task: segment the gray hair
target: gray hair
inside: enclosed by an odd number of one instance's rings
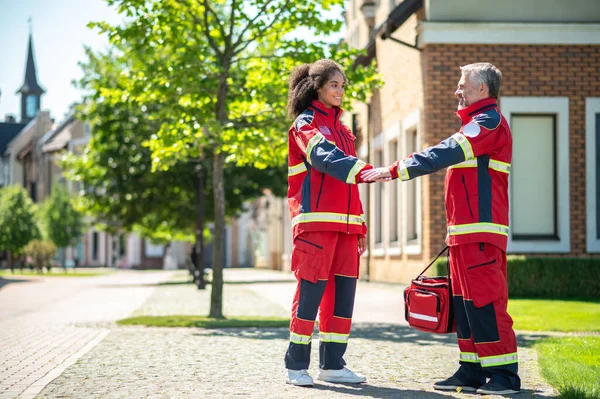
[[[490,97],[498,99],[502,78],[502,74],[500,70],[490,63],[485,62],[483,63],[475,63],[459,67],[461,68],[462,74],[476,84],[485,84],[488,88]]]

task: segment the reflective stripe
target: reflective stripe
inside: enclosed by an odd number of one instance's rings
[[[324,139],[324,136],[320,133],[318,133],[310,139],[307,145],[306,152],[306,156],[307,160],[311,165],[312,163],[311,158],[310,156],[313,149],[320,141]]]
[[[346,180],[346,183],[350,184],[354,184],[356,175],[358,174],[360,170],[366,166],[366,163],[358,159],[354,166],[350,171]]]
[[[349,334],[328,333],[324,332],[320,332],[319,334],[319,338],[321,342],[328,342],[343,343],[347,343],[349,339]]]
[[[479,358],[477,354],[478,353],[466,352],[461,352],[460,355],[460,360],[466,362],[479,363]]]
[[[433,322],[437,322],[439,318],[411,312],[409,312],[409,317],[410,317],[421,320]]]
[[[460,133],[456,133],[451,136],[451,138],[452,138],[460,145],[463,151],[465,156],[465,160],[474,159],[474,154],[470,143],[466,137],[462,134]]]
[[[293,332],[290,332],[290,342],[297,344],[306,345],[308,345],[311,341],[313,336],[309,336],[297,334]]]
[[[360,225],[365,222],[364,215],[350,215],[338,213],[318,212],[312,212],[310,213],[302,213],[298,215],[292,219],[292,226],[293,226],[299,223],[324,222],[343,223],[347,223],[356,225]]]
[[[487,367],[503,365],[510,364],[518,362],[518,357],[517,352],[499,356],[481,357],[480,362],[482,367]]]
[[[507,163],[501,161],[493,160],[489,160],[489,168],[500,172],[509,174],[510,172],[511,165]],[[450,166],[450,168],[466,168],[477,167],[477,158],[474,159],[461,162],[461,163]]]
[[[302,161],[302,163],[292,166],[288,166],[288,176],[293,176],[301,173],[307,170],[306,167],[306,166]]]
[[[492,223],[487,223],[484,222],[480,223],[467,224],[448,226],[447,232],[449,236],[476,233],[491,233],[503,235],[508,236],[509,228],[508,226]]]
[[[405,181],[410,180],[410,179],[406,165],[403,159],[398,164],[398,175],[402,181]]]

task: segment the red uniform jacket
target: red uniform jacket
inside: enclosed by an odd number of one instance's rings
[[[512,152],[512,137],[507,121],[501,114],[494,98],[488,98],[479,101],[455,113],[462,121],[461,130],[437,145],[395,163],[390,169],[392,176],[407,180],[448,167],[445,180],[445,199],[447,223],[447,244],[451,246],[465,243],[480,242],[492,243],[506,252],[509,218],[509,208],[508,185]]]
[[[356,158],[354,143],[355,138],[348,127],[342,125],[339,119],[343,111],[339,107],[329,108],[314,99],[308,109],[298,116],[288,133],[288,202],[292,220],[293,238],[305,231],[336,231],[365,236],[367,231],[358,189],[356,184],[360,181],[360,171],[373,167]]]

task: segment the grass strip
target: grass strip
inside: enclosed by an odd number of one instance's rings
[[[117,324],[122,325],[140,325],[152,327],[188,327],[211,328],[268,328],[289,327],[290,318],[265,317],[247,317],[243,316],[219,319],[211,318],[202,316],[186,315],[170,315],[168,316],[140,316],[123,319],[118,321]]]
[[[600,331],[600,303],[596,301],[568,300],[534,299],[514,299],[510,298],[508,305],[508,311],[514,321],[514,328],[518,330],[541,331],[554,331],[569,332],[573,331],[586,332]]]

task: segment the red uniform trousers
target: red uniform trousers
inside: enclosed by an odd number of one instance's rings
[[[491,377],[504,385],[519,389],[520,381],[517,373],[518,369],[517,346],[515,335],[512,328],[513,322],[507,311],[508,296],[506,254],[501,248],[488,243],[470,243],[450,247],[450,262],[452,281],[453,300],[460,357],[461,369],[473,379],[485,382],[485,377]]]
[[[332,231],[323,232],[303,232],[294,239],[291,262],[291,267],[298,281],[293,303],[290,327],[290,342],[285,357],[286,368],[294,370],[308,369],[310,361],[311,342],[317,314],[319,311],[319,348],[320,368],[336,370],[344,368],[345,362],[343,356],[346,350],[351,327],[355,293],[359,269],[358,235],[349,234]]]

